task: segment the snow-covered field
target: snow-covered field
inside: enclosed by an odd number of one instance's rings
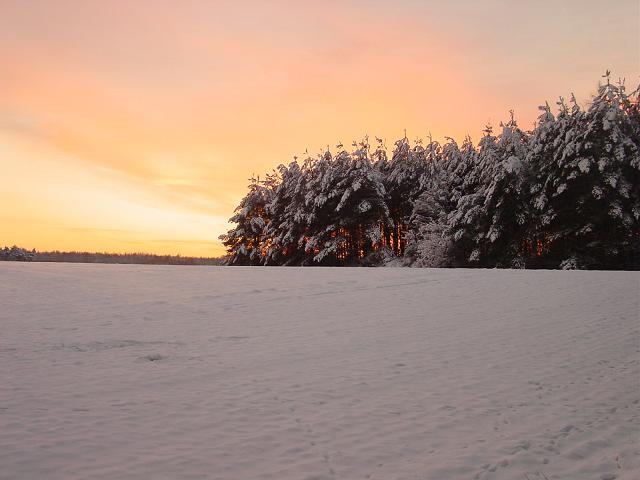
[[[640,479],[639,273],[389,269],[243,268],[4,263],[0,265],[0,479],[435,479]]]

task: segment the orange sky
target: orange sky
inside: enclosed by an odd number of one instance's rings
[[[252,173],[263,173],[307,150],[314,153],[328,145],[359,139],[366,134],[386,137],[388,147],[407,130],[410,138],[472,135],[475,141],[486,122],[498,124],[512,107],[522,126],[530,128],[540,103],[574,91],[580,101],[587,101],[605,68],[636,86],[640,79],[640,16],[638,0],[619,0],[606,5],[597,0],[514,2],[505,0],[293,2],[173,1],[0,0],[0,244],[39,249],[133,251],[211,256],[223,253],[217,236],[229,227],[227,223]]]

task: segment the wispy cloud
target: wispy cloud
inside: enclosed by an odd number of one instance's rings
[[[37,119],[32,116],[27,114],[8,111],[4,111],[0,109],[0,130],[44,140],[48,140],[48,133],[37,120]]]

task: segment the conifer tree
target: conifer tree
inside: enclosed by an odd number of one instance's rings
[[[369,146],[366,139],[356,145],[356,150],[351,154],[344,149],[342,144],[338,145],[339,153],[333,158],[327,153],[316,163],[307,194],[306,200],[310,213],[309,229],[310,235],[306,244],[306,250],[314,252],[313,261],[322,264],[343,263],[344,260],[361,258],[372,250],[374,246],[380,243],[379,222],[389,223],[389,215],[385,200],[385,193],[380,174],[371,163],[368,152]]]
[[[484,257],[481,262],[488,267],[524,267],[524,261],[520,242],[525,235],[529,218],[529,170],[526,157],[529,138],[518,126],[514,118],[513,112],[510,112],[511,118],[509,122],[502,125],[503,129],[498,139],[498,148],[500,159],[485,193],[484,208],[487,215],[486,230],[479,238],[479,250]]]
[[[544,232],[548,240],[544,255],[552,266],[567,268],[631,268],[635,261],[638,238],[633,235],[640,229],[640,208],[638,188],[640,180],[640,148],[637,138],[637,121],[634,122],[632,102],[625,92],[624,85],[611,85],[607,72],[606,83],[602,83],[588,110],[583,112],[575,102],[569,115],[561,105],[559,132],[551,151],[537,160],[539,169],[535,188],[537,196],[534,204],[539,214],[537,232]]]
[[[451,239],[451,248],[450,253],[453,266],[484,266],[483,261],[482,249],[488,229],[488,220],[485,205],[488,189],[499,168],[500,158],[498,139],[493,134],[492,126],[487,126],[484,131],[484,135],[480,141],[476,161],[471,164],[461,188],[463,194],[458,201],[456,208],[451,210],[448,216],[447,227],[445,234]]]
[[[273,177],[268,177],[265,182],[253,176],[250,180],[249,191],[235,210],[235,214],[229,221],[236,224],[234,228],[219,237],[227,248],[228,260],[227,265],[258,265],[262,263],[270,242],[265,233],[268,220],[266,209],[272,195]]]
[[[292,265],[301,264],[306,256],[304,245],[304,236],[307,229],[307,213],[305,203],[305,199],[307,191],[307,176],[313,160],[307,157],[301,168],[297,161],[291,162],[288,167],[283,165],[278,166],[279,182],[275,188],[271,201],[266,207],[267,213],[271,220],[266,227],[266,235],[271,241],[265,255],[264,262],[268,265]]]
[[[400,256],[404,255],[406,240],[405,236],[413,210],[413,205],[420,192],[420,179],[426,170],[426,155],[420,139],[416,140],[414,148],[410,147],[406,134],[403,139],[398,140],[389,166],[383,181],[386,192],[386,202],[391,216],[392,224],[384,230],[385,238],[385,244],[391,246],[395,255]]]

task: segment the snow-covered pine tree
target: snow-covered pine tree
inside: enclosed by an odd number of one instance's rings
[[[369,156],[369,149],[368,136],[362,141],[353,145],[357,149],[352,153],[350,166],[345,179],[347,187],[344,191],[337,209],[344,215],[342,223],[343,227],[350,232],[349,257],[362,259],[383,245],[381,232],[391,224],[390,212],[386,202],[386,193],[381,174],[374,166]]]
[[[235,215],[228,221],[237,225],[219,238],[227,249],[227,265],[261,265],[270,245],[270,241],[265,234],[268,218],[265,206],[271,201],[275,180],[273,176],[268,176],[266,180],[261,182],[259,178],[254,177],[250,179],[249,191],[235,210]]]
[[[450,265],[449,251],[451,246],[451,240],[447,233],[448,218],[455,210],[460,199],[465,193],[466,182],[476,163],[477,153],[469,137],[466,137],[461,149],[453,138],[448,138],[446,143],[442,148],[435,142],[431,141],[427,148],[427,169],[421,178],[421,193],[414,204],[411,222],[410,244],[408,251],[412,263],[417,266],[441,267]]]
[[[501,161],[501,155],[498,140],[493,134],[493,129],[489,125],[484,129],[484,134],[478,145],[478,151],[464,179],[461,189],[462,194],[456,206],[448,215],[445,235],[451,239],[450,255],[452,266],[464,267],[469,266],[483,266],[484,259],[482,250],[489,226],[488,215],[485,204],[488,188],[495,177]]]
[[[319,156],[308,175],[307,182],[304,208],[307,213],[307,225],[306,234],[303,238],[303,249],[309,257],[303,264],[313,264],[315,256],[321,253],[326,238],[334,228],[331,223],[332,213],[339,200],[335,199],[337,195],[336,186],[338,179],[337,171],[333,157],[328,147],[325,152]],[[342,149],[342,144],[338,144],[338,148]]]
[[[271,242],[265,254],[264,263],[268,265],[299,265],[304,262],[306,255],[304,244],[304,238],[307,228],[307,213],[305,203],[305,199],[307,191],[307,176],[314,161],[307,156],[301,168],[297,161],[291,162],[288,166],[280,165],[278,169],[280,181],[274,191],[271,201],[265,208],[271,221],[267,224],[265,233]]]
[[[379,171],[383,179],[388,175],[390,168],[390,163],[388,159],[387,151],[384,140],[382,138],[376,137],[376,148],[371,155],[371,160],[375,169]]]
[[[386,201],[393,224],[384,229],[385,245],[389,246],[396,256],[403,256],[405,252],[406,240],[405,236],[413,210],[413,206],[421,190],[420,185],[420,179],[427,169],[426,153],[421,141],[417,139],[412,149],[406,136],[395,143],[395,148],[385,176],[383,178],[383,182],[386,192]]]
[[[314,252],[313,261],[325,265],[358,261],[362,259],[380,244],[380,222],[387,224],[390,220],[384,197],[385,192],[380,173],[374,167],[369,158],[369,146],[366,140],[354,145],[358,148],[351,154],[347,152],[342,145],[338,145],[339,153],[333,158],[327,153],[316,163],[307,192],[306,201],[309,214],[309,236],[306,243],[306,250]]]
[[[552,151],[536,159],[537,177],[534,206],[538,209],[540,219],[536,233],[544,232],[548,240],[543,253],[550,266],[565,268],[631,268],[637,264],[637,233],[640,229],[640,202],[638,188],[640,181],[640,146],[637,139],[638,126],[631,99],[625,94],[624,84],[614,85],[610,83],[607,71],[606,82],[601,84],[587,111],[582,111],[575,101],[570,113],[561,107],[558,130]]]
[[[545,267],[552,268],[557,267],[558,262],[552,259],[548,251],[551,240],[548,224],[555,218],[555,213],[549,205],[547,194],[550,171],[555,169],[558,146],[563,142],[566,135],[582,112],[577,103],[574,103],[574,108],[570,111],[562,97],[558,100],[559,111],[557,117],[554,116],[548,103],[539,107],[540,114],[530,140],[529,148],[527,154],[527,163],[531,168],[531,175],[529,189],[529,201],[532,214],[522,246],[523,254],[527,266],[535,268]],[[560,184],[560,179],[551,179],[552,183]]]
[[[490,182],[484,194],[484,210],[487,214],[486,223],[481,223],[487,227],[479,237],[479,250],[482,256],[481,264],[490,267],[524,267],[524,260],[522,254],[522,240],[526,235],[530,215],[529,208],[529,170],[526,157],[529,137],[517,126],[512,110],[510,121],[502,125],[502,131],[498,139],[498,150],[500,160],[492,174],[492,178],[486,178]]]

